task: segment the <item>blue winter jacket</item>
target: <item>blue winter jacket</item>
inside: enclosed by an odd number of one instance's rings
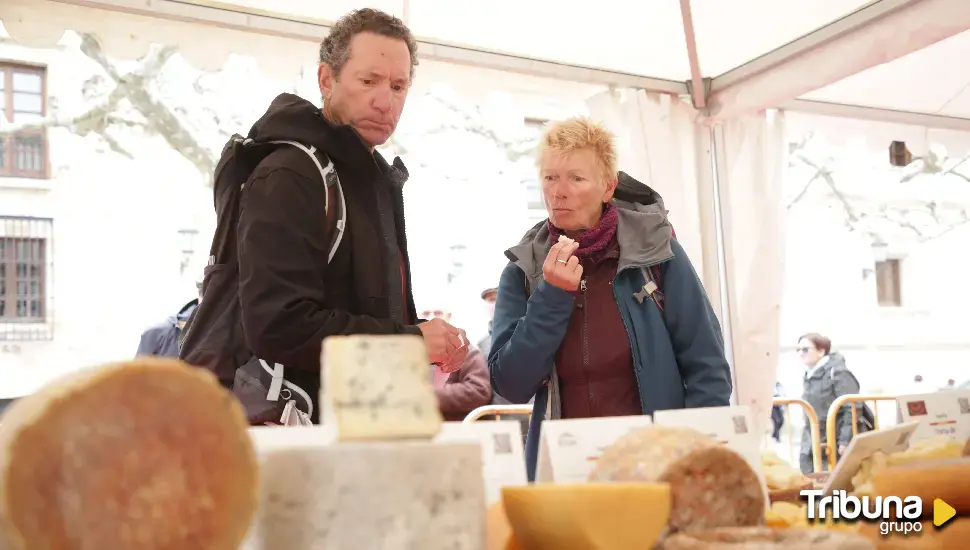
[[[725,357],[721,329],[705,291],[682,246],[673,238],[660,197],[655,204],[620,206],[617,239],[621,253],[613,293],[629,337],[643,413],[650,414],[657,410],[729,405],[732,391],[731,372]],[[489,355],[490,378],[495,391],[513,403],[524,404],[536,396],[526,444],[527,473],[531,482],[535,477],[541,421],[559,418],[559,392],[554,360],[575,305],[572,295],[543,281],[542,264],[553,242],[545,222],[529,231],[519,244],[505,252],[510,261],[501,275],[493,322],[492,345]],[[651,280],[649,265],[661,264],[664,311],[642,290]]]

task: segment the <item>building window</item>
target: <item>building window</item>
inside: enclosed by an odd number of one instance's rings
[[[901,263],[899,259],[887,259],[875,262],[875,269],[877,293],[878,304],[882,307],[901,307]]]
[[[3,100],[3,116],[16,127],[27,127],[0,136],[0,176],[14,177],[43,178],[47,177],[47,142],[45,129],[41,125],[46,115],[46,72],[44,68],[0,63],[0,96]],[[29,125],[37,125],[33,129]]]
[[[41,340],[50,338],[49,313],[50,263],[52,239],[52,221],[47,219],[12,217],[0,217],[0,341],[21,340]]]

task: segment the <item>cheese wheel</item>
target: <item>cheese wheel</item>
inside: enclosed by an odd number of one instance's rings
[[[605,449],[598,460],[590,477],[590,481],[611,482],[661,482],[670,484],[672,500],[669,526],[670,532],[711,529],[720,527],[753,526],[763,525],[765,521],[766,500],[758,476],[750,465],[737,453],[704,434],[685,428],[651,426],[633,430]]]
[[[78,372],[64,377],[13,404],[0,419],[0,548],[7,550],[236,550],[246,533],[258,503],[258,467],[245,416],[239,404],[209,373],[173,360],[143,359]]]
[[[923,505],[923,517],[932,517],[934,499],[940,498],[956,510],[957,514],[970,514],[970,458],[961,458],[929,461],[914,463],[888,468],[875,473],[872,484],[874,496],[894,496],[902,498],[909,496],[921,497]]]
[[[697,532],[677,534],[667,538],[658,546],[658,550],[815,550],[819,549],[832,550],[876,550],[875,545],[866,538],[858,534],[845,532],[814,529],[775,529],[763,527],[742,527],[738,528],[726,528]]]

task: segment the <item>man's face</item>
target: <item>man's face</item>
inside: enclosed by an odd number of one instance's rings
[[[335,75],[328,65],[322,63],[318,70],[318,80],[324,100],[324,113],[334,123],[351,125],[371,148],[384,144],[394,132],[403,110],[410,86],[411,58],[407,45],[404,41],[367,32],[352,37],[350,44],[350,55],[339,75]]]

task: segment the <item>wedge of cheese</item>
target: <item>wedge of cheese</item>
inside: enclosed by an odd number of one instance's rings
[[[632,430],[606,449],[597,461],[589,480],[599,482],[648,482],[669,483],[671,493],[670,530],[674,532],[690,530],[703,530],[724,527],[759,526],[765,523],[766,498],[757,474],[744,458],[737,453],[707,436],[691,429],[675,427],[651,426]]]
[[[239,404],[208,372],[171,360],[143,359],[82,371],[63,378],[16,402],[0,419],[0,548],[7,550],[238,550],[258,504],[258,467],[245,416]]]
[[[321,360],[322,376],[321,395],[322,423],[335,426],[338,441],[392,440],[413,438],[430,439],[439,433],[443,421],[429,375],[429,362],[422,339],[412,335],[378,336],[355,335],[330,337],[324,341]]]
[[[310,428],[266,428],[277,433],[253,431],[262,470],[262,500],[256,520],[241,550],[367,550],[374,549],[483,550],[486,546],[486,503],[482,472],[482,452],[476,443],[436,443],[420,441],[330,443],[323,427]],[[286,441],[286,432],[293,432],[290,440]]]
[[[525,487],[503,487],[503,503],[516,543],[529,550],[629,550],[651,548],[664,531],[669,519],[671,494],[669,486],[661,483],[614,483],[608,484],[591,483],[587,484],[542,484]]]

